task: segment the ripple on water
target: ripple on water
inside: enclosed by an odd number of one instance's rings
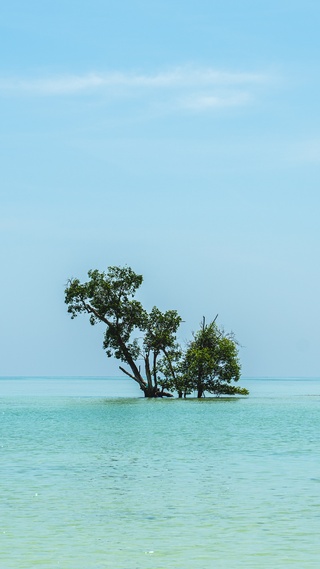
[[[244,567],[316,567],[319,560],[318,537],[320,528],[318,488],[319,474],[319,449],[318,428],[320,407],[314,398],[250,400],[199,402],[88,399],[76,398],[43,398],[2,402],[0,463],[2,520],[0,531],[0,556],[5,569],[28,569],[32,567],[63,567],[67,569],[92,569],[110,567],[120,569],[169,568],[190,569]]]

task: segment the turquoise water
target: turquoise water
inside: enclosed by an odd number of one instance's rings
[[[1,505],[0,546],[0,566],[6,569],[56,568],[73,569],[174,569],[297,567],[304,569],[320,567],[319,533],[320,529],[320,381],[286,381],[248,380],[241,383],[252,391],[248,399],[162,400],[144,400],[129,381],[115,382],[96,379],[29,379],[0,379],[0,495]]]

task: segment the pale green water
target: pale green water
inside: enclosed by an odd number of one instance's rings
[[[2,380],[0,386],[1,461],[0,466],[0,567],[6,569],[57,568],[72,569],[172,569],[296,567],[306,569],[320,567],[319,533],[320,529],[320,382],[247,382],[252,394],[248,399],[226,400],[155,400],[75,396],[44,396],[45,383],[29,382],[29,393],[38,387],[41,396],[20,396],[11,392],[27,390],[25,380],[9,383]],[[69,391],[80,385],[65,381],[58,385],[61,393]],[[90,380],[83,389],[90,393]],[[47,381],[48,393],[52,392],[51,383]],[[92,390],[99,388],[91,382]]]

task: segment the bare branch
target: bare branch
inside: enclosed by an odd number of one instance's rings
[[[144,380],[136,378],[136,377],[126,370],[121,366],[119,366],[119,369],[125,374],[134,380],[141,386],[146,386],[146,382],[144,382]]]

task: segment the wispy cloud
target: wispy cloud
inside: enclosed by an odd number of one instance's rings
[[[197,111],[203,111],[213,109],[217,109],[221,108],[239,106],[248,104],[252,99],[251,93],[244,92],[240,92],[232,95],[228,94],[212,95],[194,95],[181,101],[181,107],[187,109]]]
[[[246,104],[252,99],[256,89],[270,82],[270,75],[262,73],[254,73],[223,71],[208,67],[183,66],[157,73],[121,72],[97,73],[89,73],[81,75],[68,75],[34,78],[14,78],[0,79],[0,94],[39,96],[68,96],[89,93],[99,93],[111,96],[115,94],[119,96],[155,96],[160,93],[174,106],[178,105],[182,108],[192,110],[205,110],[229,106],[237,106]]]
[[[313,163],[320,164],[320,139],[312,139],[308,140],[300,141],[294,145],[291,145],[290,150],[290,157],[294,159],[295,162]]]

